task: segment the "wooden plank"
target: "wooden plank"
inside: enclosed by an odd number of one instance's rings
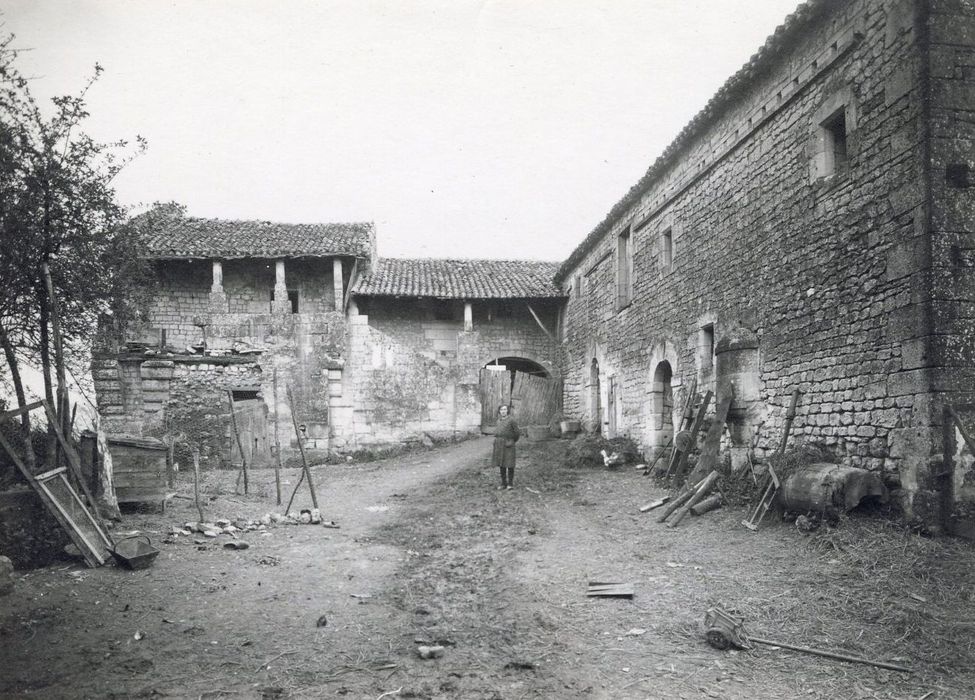
[[[16,417],[40,407],[44,404],[43,399],[35,402],[28,404],[23,407],[0,413],[0,421],[4,421]]]
[[[96,517],[100,517],[97,504],[91,491],[85,479],[80,457],[66,438],[59,424],[58,417],[46,401],[41,400],[49,421],[49,425],[53,428],[57,439],[65,455],[72,474],[77,481],[90,506]]]
[[[29,470],[26,465],[0,431],[0,444],[10,457],[29,485],[33,488],[47,508],[66,532],[82,554],[87,564],[93,568],[104,562],[99,551],[88,549],[87,540],[83,537],[66,512],[64,507],[57,504],[52,496]],[[64,478],[64,469],[51,471],[44,473],[50,478]],[[87,512],[80,500],[76,499],[78,507]],[[107,537],[102,532],[102,537],[110,543]],[[67,488],[71,490],[70,484],[65,481]],[[95,527],[101,532],[96,522]]]
[[[511,404],[511,373],[507,371],[493,370],[483,368],[480,374],[481,422],[482,432],[493,434],[497,419],[497,413],[499,406]]]
[[[729,392],[717,405],[715,416],[711,424],[695,468],[688,477],[692,481],[698,481],[713,470],[717,464],[720,447],[720,443],[724,430],[729,410],[734,398],[733,392]]]

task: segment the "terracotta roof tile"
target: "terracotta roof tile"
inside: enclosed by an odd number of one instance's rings
[[[367,223],[286,224],[266,221],[210,219],[191,217],[171,217],[163,228],[147,235],[148,258],[264,258],[343,255],[365,257],[370,255],[374,239],[374,224]]]
[[[565,296],[552,280],[559,263],[555,262],[492,260],[383,258],[378,260],[373,270],[359,279],[353,289],[353,294],[369,296],[431,297],[445,299],[537,298],[547,297],[558,298]]]

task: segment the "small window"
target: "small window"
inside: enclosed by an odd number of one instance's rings
[[[631,235],[631,231],[628,226],[618,237],[617,256],[617,293],[618,303],[620,307],[628,305],[632,298],[632,271],[633,265]]]
[[[704,382],[708,382],[714,377],[715,359],[715,332],[714,323],[703,325],[699,330],[698,347],[698,361],[699,381]]]
[[[824,177],[845,172],[848,168],[849,163],[848,152],[847,129],[845,109],[840,109],[820,124],[823,132],[825,158],[824,163]]]
[[[673,267],[673,233],[672,228],[669,228],[662,233],[661,240],[661,265],[662,271],[666,273],[671,271]]]
[[[714,359],[714,324],[709,324],[701,328],[700,337],[700,345],[702,362],[702,366],[712,366]]]
[[[299,294],[298,290],[287,290],[287,294],[291,309],[291,313],[295,314],[299,313]],[[271,293],[271,305],[272,311],[274,306],[275,294],[273,287]]]

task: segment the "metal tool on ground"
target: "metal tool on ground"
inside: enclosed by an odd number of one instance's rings
[[[780,482],[771,464],[768,465],[768,475],[762,496],[751,517],[747,520],[743,520],[742,524],[748,529],[756,532],[774,501],[777,491],[780,486]],[[797,388],[792,395],[789,407],[787,410],[783,436],[779,448],[775,454],[784,454],[796,412],[800,392]]]
[[[758,503],[749,519],[742,521],[742,525],[753,531],[757,531],[759,525],[771,507],[775,499],[776,493],[780,485],[779,479],[772,466],[768,465],[768,479],[767,484]]]
[[[848,662],[866,664],[881,668],[913,674],[913,669],[904,666],[826,650],[790,644],[749,635],[745,629],[743,617],[715,605],[707,611],[704,620],[705,637],[710,645],[720,650],[724,650],[732,648],[749,649],[755,644],[776,647]]]

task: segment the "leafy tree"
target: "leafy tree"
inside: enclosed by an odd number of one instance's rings
[[[101,316],[111,316],[123,323],[137,314],[138,297],[131,292],[142,284],[150,273],[139,255],[140,226],[125,225],[125,210],[118,202],[111,182],[130,160],[145,149],[145,141],[100,143],[81,131],[87,116],[86,95],[103,70],[99,65],[78,95],[54,97],[46,111],[32,95],[29,83],[16,68],[17,51],[12,48],[13,34],[0,40],[0,342],[19,406],[27,405],[19,363],[41,364],[46,398],[60,415],[59,421],[66,421],[66,365],[83,366]],[[30,418],[26,413],[20,419],[25,436],[30,430]]]

